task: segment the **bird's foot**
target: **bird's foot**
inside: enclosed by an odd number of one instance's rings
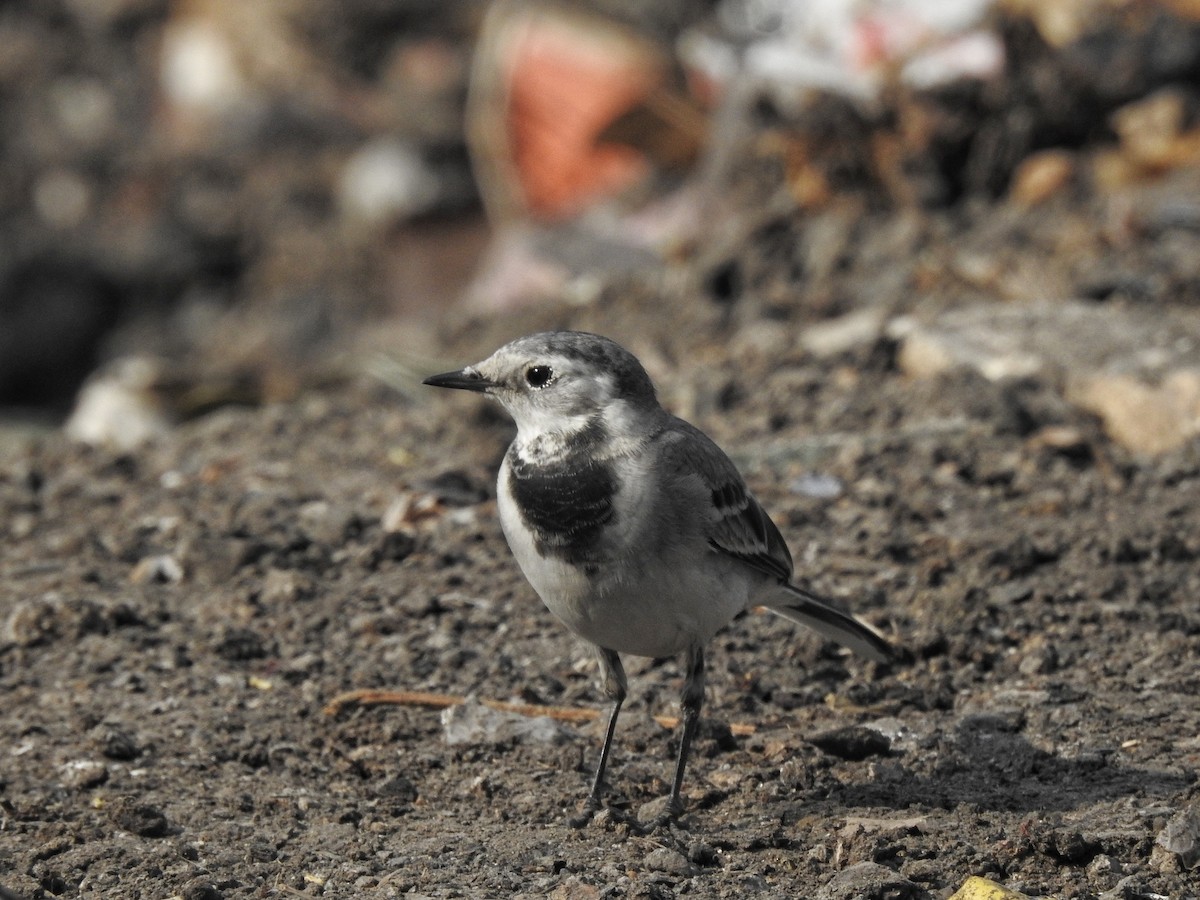
[[[684,804],[681,796],[669,795],[647,803],[638,810],[637,818],[640,825],[647,832],[667,830],[684,814]]]
[[[595,803],[589,797],[578,814],[567,819],[571,827],[580,829],[590,825],[600,827],[606,830],[625,829],[634,834],[646,834],[649,830],[639,817],[622,805]]]
[[[587,826],[601,809],[602,803],[598,796],[592,795],[587,798],[579,813],[573,816],[569,817],[568,822],[571,827],[579,829]]]

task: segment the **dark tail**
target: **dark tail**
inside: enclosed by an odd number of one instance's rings
[[[793,585],[785,583],[781,585],[781,591],[764,604],[771,611],[790,620],[809,627],[826,637],[869,659],[882,663],[892,661],[896,655],[896,650],[882,635],[871,626],[837,607],[833,602]]]

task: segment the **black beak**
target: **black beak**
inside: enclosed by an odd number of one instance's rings
[[[436,387],[484,392],[490,388],[495,387],[496,383],[484,377],[473,369],[465,369],[431,376],[423,380],[423,384]]]

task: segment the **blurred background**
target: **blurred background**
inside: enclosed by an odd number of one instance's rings
[[[310,382],[359,374],[378,351],[418,353],[482,320],[533,308],[577,308],[632,289],[686,318],[685,305],[701,304],[721,322],[834,323],[833,352],[862,332],[893,347],[913,334],[912,320],[975,299],[1015,304],[1060,299],[1194,314],[1200,287],[1200,4],[1195,0],[830,0],[486,3],[398,0],[12,0],[0,9],[0,419],[52,428],[70,416],[76,437],[123,446],[215,406],[288,397]],[[916,370],[977,349],[961,332],[954,347],[899,356]],[[1197,348],[1168,336],[1156,379]],[[1076,324],[1032,318],[1021,328],[1075,335]],[[1200,413],[1184,386],[1184,437]]]

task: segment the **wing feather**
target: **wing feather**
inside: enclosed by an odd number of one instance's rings
[[[736,559],[778,581],[781,589],[762,600],[771,611],[809,627],[870,659],[883,662],[894,658],[894,650],[883,636],[832,601],[792,584],[793,561],[780,532],[747,488],[732,461],[705,434],[677,418],[663,434],[663,461],[667,470],[675,473],[678,488],[688,483],[694,491],[697,478],[701,490],[708,493],[712,503],[710,516],[705,524],[705,537],[715,551]]]
[[[759,503],[748,490],[737,468],[723,451],[702,432],[684,421],[676,419],[668,432],[678,436],[665,445],[666,463],[678,473],[699,477],[712,502],[712,516],[706,527],[706,536],[712,548],[783,582],[789,581],[793,572],[793,561],[782,535]]]

